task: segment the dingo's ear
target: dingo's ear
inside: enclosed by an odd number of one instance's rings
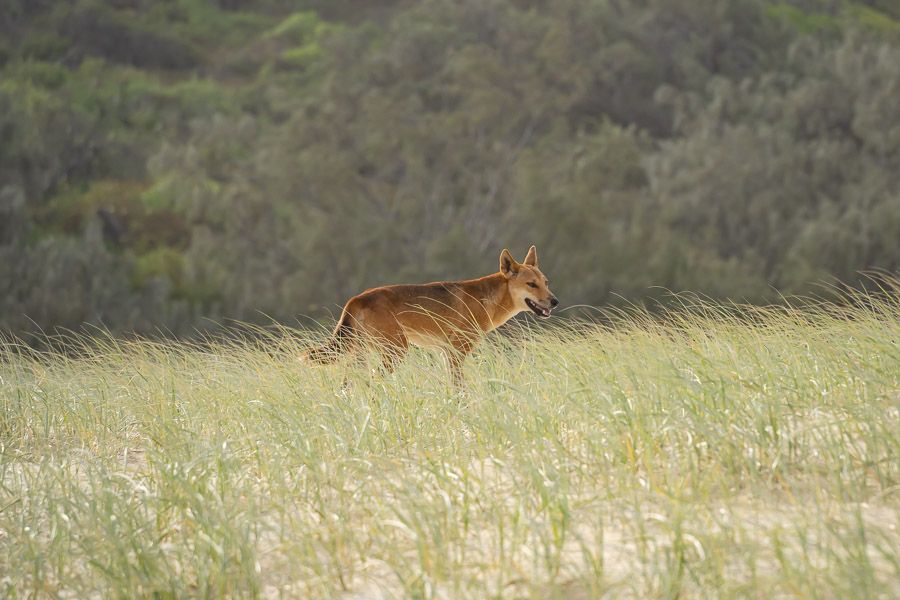
[[[533,244],[529,250],[523,262],[524,265],[535,267],[538,267],[538,260],[537,255],[536,248]]]
[[[516,275],[519,270],[519,264],[512,256],[508,249],[504,249],[501,253],[500,258],[500,271],[506,278],[510,278]]]

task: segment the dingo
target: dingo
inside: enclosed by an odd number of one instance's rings
[[[548,280],[539,269],[536,248],[531,246],[523,263],[517,262],[505,248],[500,255],[500,272],[477,279],[416,285],[389,285],[368,290],[350,299],[346,304],[332,336],[324,346],[310,350],[306,355],[308,359],[321,364],[335,362],[341,354],[358,350],[363,341],[369,341],[380,351],[385,369],[390,372],[407,351],[409,344],[442,349],[448,356],[454,383],[462,382],[462,362],[481,336],[503,324],[518,313],[528,310],[545,319],[559,303],[548,287]]]

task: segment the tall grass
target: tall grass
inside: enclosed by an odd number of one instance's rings
[[[296,359],[313,340],[308,333],[284,330],[267,336],[197,345],[79,337],[79,353],[33,352],[7,343],[0,364],[0,597],[38,597],[599,598],[896,598],[900,591],[900,302],[891,294],[849,308],[826,304],[800,309],[732,307],[685,299],[681,308],[658,318],[636,310],[613,316],[603,326],[574,323],[539,328],[527,319],[488,339],[466,363],[467,390],[454,390],[440,356],[414,351],[394,375],[381,376],[351,365],[309,367]],[[348,369],[352,387],[340,387]]]

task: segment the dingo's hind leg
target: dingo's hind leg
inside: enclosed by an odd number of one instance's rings
[[[399,328],[390,332],[381,332],[378,342],[379,350],[382,360],[382,368],[385,373],[392,373],[407,354],[409,343],[407,338]]]
[[[407,347],[392,346],[386,347],[381,350],[382,362],[382,367],[385,373],[392,373],[403,359],[407,352]]]

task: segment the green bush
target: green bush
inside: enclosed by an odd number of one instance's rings
[[[200,61],[200,56],[191,45],[175,36],[154,29],[112,11],[101,5],[92,3],[82,3],[66,17],[61,26],[61,32],[70,39],[75,48],[88,55],[99,56],[111,61],[133,65],[140,68],[185,69],[196,67]]]
[[[142,329],[153,320],[179,334],[192,332],[199,314],[256,321],[326,316],[349,296],[376,284],[477,276],[495,270],[498,249],[508,246],[517,253],[536,242],[560,296],[569,304],[621,303],[659,297],[664,287],[761,302],[778,301],[780,291],[812,292],[823,277],[857,283],[860,269],[896,270],[900,264],[900,168],[900,92],[898,20],[889,2],[626,0],[618,2],[483,0],[408,2],[359,2],[78,0],[64,3],[13,3],[0,16],[5,62],[0,59],[0,247],[6,260],[58,275],[16,277],[14,312],[0,314],[0,328],[32,327],[20,314],[32,315],[40,327],[82,318]],[[60,271],[95,260],[107,265],[108,276],[63,298],[73,306],[62,309],[52,286],[72,285]],[[121,295],[123,307],[113,306],[103,285]]]

